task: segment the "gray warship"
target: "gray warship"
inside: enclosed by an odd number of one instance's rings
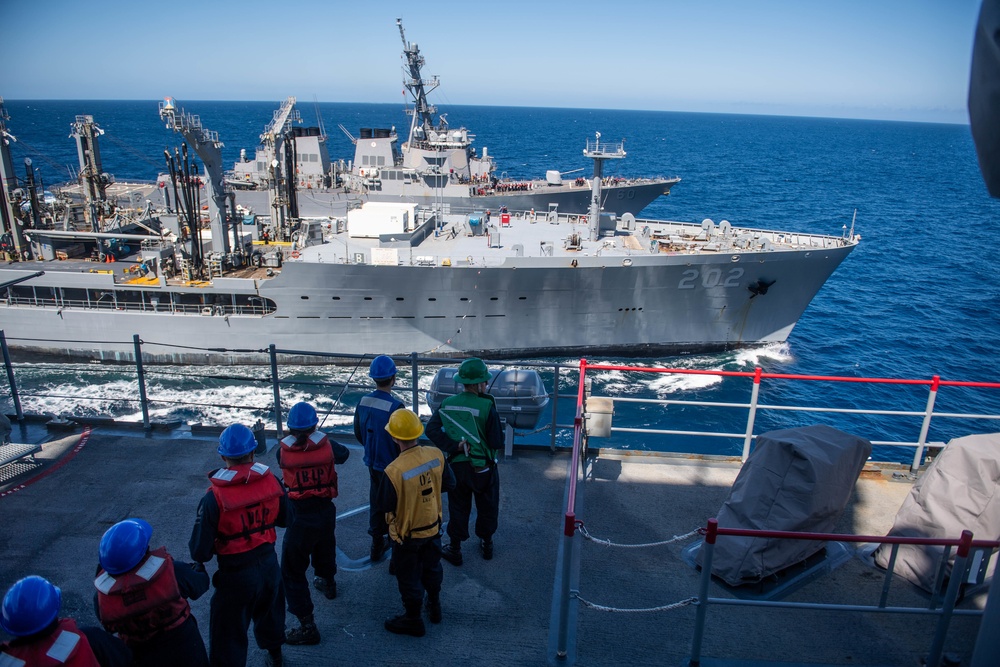
[[[417,44],[406,40],[401,20],[396,20],[402,41],[406,75],[403,82],[412,99],[408,140],[400,145],[397,128],[361,128],[357,138],[341,126],[355,147],[353,162],[332,162],[326,143],[326,134],[321,121],[319,127],[298,127],[302,121],[293,96],[285,100],[261,135],[261,144],[252,160],[241,150],[241,158],[226,175],[226,182],[236,190],[239,202],[260,212],[273,205],[261,195],[277,180],[273,165],[286,163],[292,156],[296,175],[287,186],[298,189],[303,214],[328,215],[331,204],[343,197],[358,201],[414,203],[426,207],[450,207],[496,211],[502,206],[521,211],[543,211],[556,204],[561,213],[577,215],[589,212],[592,180],[584,177],[567,178],[559,170],[548,170],[544,178],[520,180],[499,177],[496,163],[485,146],[480,153],[473,145],[476,136],[464,127],[450,127],[444,114],[435,119],[437,108],[429,102],[428,95],[441,84],[436,76],[426,80],[421,74],[425,62]],[[596,173],[593,178],[602,180],[602,208],[607,213],[636,215],[679,182],[679,178],[635,178],[605,177]]]
[[[293,359],[297,350],[352,354],[482,355],[490,358],[611,353],[642,356],[731,349],[785,340],[818,290],[860,241],[853,231],[834,236],[740,228],[727,221],[691,223],[644,219],[605,210],[601,178],[592,179],[588,214],[567,214],[555,203],[540,211],[464,209],[443,204],[432,208],[406,202],[366,202],[359,208],[342,201],[342,214],[312,219],[297,212],[295,190],[269,192],[276,215],[262,217],[240,207],[225,182],[219,137],[168,97],[160,106],[160,118],[186,141],[166,155],[170,176],[168,187],[116,183],[102,171],[98,139],[102,132],[91,116],[78,116],[73,128],[80,163],[78,184],[56,191],[60,205],[46,208],[30,179],[4,192],[4,250],[12,261],[0,269],[0,323],[11,349],[66,357],[119,360],[132,358],[137,335],[146,360],[167,363],[244,363],[261,360],[259,351],[274,346]],[[595,136],[583,148],[599,177],[605,161],[624,158],[624,146]],[[17,185],[7,144],[0,142],[3,183]]]

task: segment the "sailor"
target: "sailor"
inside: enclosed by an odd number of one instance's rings
[[[380,354],[370,364],[369,375],[376,384],[376,389],[362,398],[355,411],[353,424],[355,437],[364,446],[364,464],[368,467],[370,479],[369,500],[369,527],[368,532],[372,539],[370,553],[371,562],[378,562],[382,558],[387,547],[385,538],[389,531],[384,514],[376,509],[375,498],[384,476],[384,469],[399,455],[398,447],[386,430],[391,414],[405,406],[390,393],[396,381],[397,370],[392,358]]]
[[[61,601],[61,590],[42,577],[31,575],[17,581],[4,596],[0,613],[0,627],[15,638],[0,645],[0,665],[64,665],[74,667],[126,667],[132,664],[132,653],[123,642],[102,629],[88,627],[80,628],[72,618],[58,618]]]
[[[187,599],[197,599],[209,589],[209,577],[202,565],[174,561],[164,547],[150,551],[149,544],[152,528],[149,523],[141,519],[127,519],[114,525],[105,532],[99,544],[99,565],[95,582],[95,612],[105,629],[118,635],[133,652],[136,667],[170,666],[183,663],[186,667],[207,667],[209,663],[203,640]]]
[[[282,544],[281,569],[289,613],[299,618],[300,626],[286,633],[286,643],[298,645],[319,644],[320,636],[313,615],[314,606],[310,594],[306,573],[311,561],[315,574],[312,584],[329,599],[336,599],[336,508],[332,500],[338,496],[338,481],[336,465],[347,462],[350,451],[317,429],[318,417],[314,408],[306,402],[298,402],[289,411],[287,423],[290,434],[281,440],[276,455],[288,497],[288,521]]]
[[[456,566],[463,564],[461,542],[469,538],[468,526],[474,497],[477,513],[475,532],[479,538],[482,557],[486,560],[492,559],[494,551],[493,536],[497,529],[500,492],[500,485],[497,467],[497,454],[503,443],[503,431],[494,398],[486,392],[491,375],[485,363],[476,357],[462,361],[454,380],[464,386],[462,392],[444,399],[439,409],[432,415],[426,430],[428,438],[448,455],[457,481],[456,489],[449,495],[449,518],[447,529],[450,542],[443,550],[441,557]]]
[[[440,527],[442,519],[442,493],[454,489],[455,478],[439,448],[418,445],[418,440],[424,430],[419,418],[414,412],[404,409],[393,412],[385,428],[399,449],[399,456],[386,467],[384,478],[377,494],[376,507],[385,513],[393,546],[391,561],[404,607],[404,614],[385,620],[384,627],[391,632],[421,637],[426,633],[421,613],[426,590],[428,616],[431,623],[440,623],[442,618],[440,595],[442,580]]]
[[[266,464],[253,462],[257,443],[251,430],[242,424],[232,424],[220,434],[218,451],[225,465],[209,474],[211,485],[199,505],[189,544],[192,560],[202,564],[217,556],[218,570],[213,578],[214,589],[210,610],[209,653],[212,666],[246,665],[248,643],[247,632],[252,620],[257,645],[268,652],[264,663],[273,667],[282,665],[281,645],[285,642],[284,626],[285,602],[281,575],[274,547],[276,536],[275,526],[284,526],[286,498],[280,484]]]

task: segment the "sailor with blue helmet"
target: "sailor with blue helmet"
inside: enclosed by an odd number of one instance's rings
[[[310,594],[306,573],[311,563],[315,573],[314,584],[329,599],[336,598],[336,507],[332,500],[338,496],[338,478],[335,465],[347,462],[350,451],[341,444],[329,439],[325,433],[317,429],[318,417],[315,409],[308,403],[298,402],[289,411],[287,422],[290,434],[282,439],[276,451],[277,460],[282,472],[282,480],[288,495],[288,521],[282,544],[281,569],[289,613],[299,618],[300,626],[286,633],[286,643],[311,645],[320,643],[320,635],[313,616],[314,607]]]
[[[133,652],[136,667],[170,666],[182,663],[187,667],[208,667],[208,656],[197,623],[187,600],[200,598],[209,588],[209,577],[202,565],[175,561],[164,547],[150,550],[149,545],[153,529],[149,523],[141,519],[126,519],[115,524],[104,533],[99,545],[99,565],[95,582],[95,612],[105,629],[118,635]]]
[[[370,476],[369,505],[369,534],[372,539],[370,554],[371,562],[377,562],[382,558],[387,547],[388,528],[384,513],[376,511],[376,495],[384,477],[384,470],[399,454],[398,448],[386,430],[391,414],[406,406],[391,394],[396,379],[397,369],[391,357],[381,354],[371,361],[369,375],[376,384],[376,389],[362,398],[356,409],[354,417],[354,431],[356,439],[364,446],[364,463],[368,467]]]
[[[245,665],[247,661],[248,630],[252,620],[257,645],[268,652],[264,663],[271,666],[282,666],[281,646],[285,641],[285,599],[282,579],[275,550],[276,526],[285,526],[286,500],[283,488],[266,464],[253,462],[257,443],[252,431],[243,424],[232,424],[220,434],[218,452],[225,465],[209,474],[210,486],[200,502],[189,544],[192,559],[200,564],[217,557],[218,569],[213,578],[214,591],[210,605],[209,657],[212,665]]]
[[[7,591],[0,608],[0,627],[15,638],[0,645],[0,665],[65,665],[69,667],[126,667],[132,664],[132,653],[122,641],[99,628],[78,626],[72,618],[58,618],[61,602],[61,590],[43,577],[32,575],[19,580]]]

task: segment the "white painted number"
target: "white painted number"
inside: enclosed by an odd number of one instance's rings
[[[697,279],[701,277],[701,286],[706,289],[721,286],[731,288],[739,287],[739,281],[745,272],[743,268],[733,268],[727,271],[724,280],[721,268],[712,267],[708,268],[703,267],[700,271],[696,269],[689,269],[685,270],[678,284],[678,289],[695,289]]]

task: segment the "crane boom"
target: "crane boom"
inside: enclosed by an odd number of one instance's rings
[[[203,127],[199,116],[187,113],[182,109],[178,109],[173,99],[168,97],[159,106],[159,117],[166,122],[166,127],[182,135],[202,161],[206,172],[205,186],[207,190],[207,195],[213,243],[213,249],[227,256],[235,250],[239,249],[239,241],[235,237],[235,225],[227,214],[226,208],[227,196],[224,183],[224,172],[221,149],[223,145],[216,132],[208,130]],[[235,238],[230,239],[230,230]]]

